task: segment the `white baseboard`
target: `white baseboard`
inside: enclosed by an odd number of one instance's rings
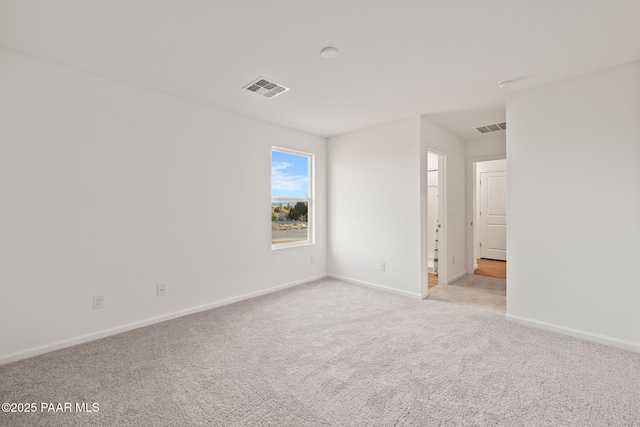
[[[407,296],[416,299],[422,299],[421,294],[400,290],[381,285],[363,281],[350,278],[338,275],[332,274],[326,275],[330,278],[332,278],[353,284],[367,287],[404,296]]]
[[[447,282],[447,284],[453,283],[455,281],[465,276],[466,275],[466,271],[461,271],[461,272],[454,276],[449,278]]]
[[[506,314],[506,319],[527,326],[548,331],[570,336],[576,338],[609,346],[619,348],[636,352],[640,352],[640,343],[636,343],[606,336],[552,324],[523,317]]]
[[[327,277],[325,274],[315,276],[257,291],[182,310],[116,327],[103,330],[56,342],[4,355],[0,357],[0,365],[36,356],[42,354],[103,338],[136,329],[169,320],[227,305],[275,292],[299,285],[307,283]]]

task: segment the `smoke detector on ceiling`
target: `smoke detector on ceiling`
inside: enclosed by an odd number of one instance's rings
[[[505,90],[511,89],[515,82],[514,80],[508,79],[510,80],[505,80],[498,83],[499,88]]]
[[[242,88],[268,98],[273,98],[291,89],[269,79],[263,77],[258,78]]]
[[[478,127],[476,128],[479,132],[484,134],[485,133],[493,132],[502,130],[506,130],[506,122],[501,122],[503,123],[494,124]]]
[[[322,57],[326,59],[332,59],[338,56],[339,52],[337,48],[333,47],[325,47],[320,52]]]

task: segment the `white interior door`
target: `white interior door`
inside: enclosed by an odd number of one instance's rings
[[[506,261],[506,232],[507,226],[506,203],[506,198],[507,182],[506,171],[498,172],[482,172],[480,175],[480,192],[481,196],[480,211],[480,257]]]

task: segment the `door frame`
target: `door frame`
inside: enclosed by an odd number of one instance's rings
[[[475,210],[474,210],[477,192],[476,183],[476,163],[487,161],[508,159],[506,154],[477,157],[467,159],[466,199],[467,203],[466,216],[467,231],[466,234],[466,246],[467,260],[466,271],[468,275],[473,275],[475,270],[476,262],[474,254],[474,227],[479,227],[479,224],[473,224]]]
[[[427,162],[428,152],[438,155],[438,213],[440,224],[440,228],[438,234],[438,256],[439,260],[438,269],[438,285],[448,284],[447,253],[447,203],[446,188],[447,190],[446,160],[447,156],[445,152],[429,147],[427,147],[424,153],[424,167],[421,179],[424,184],[424,202],[425,204],[422,221],[424,233],[423,245],[424,249],[421,262],[423,266],[423,280],[422,297],[425,298],[428,294],[428,285],[427,281],[428,271],[427,265],[428,261],[427,244],[427,239],[432,236],[427,236],[426,228],[427,222],[427,213],[428,209],[426,192],[428,191],[428,171]]]

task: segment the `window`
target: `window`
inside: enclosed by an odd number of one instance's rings
[[[271,201],[272,249],[276,249],[313,243],[313,167],[314,159],[313,155],[296,151],[273,147],[272,152],[271,175]]]

